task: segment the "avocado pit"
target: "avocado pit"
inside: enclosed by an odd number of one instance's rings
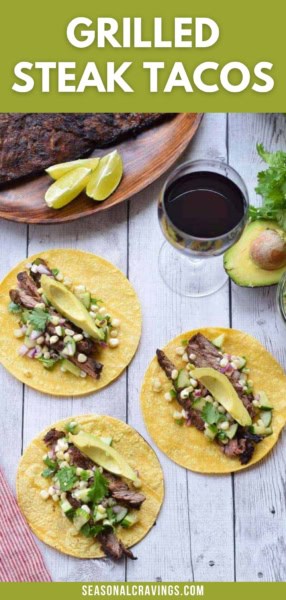
[[[285,240],[278,232],[273,229],[265,229],[253,241],[250,246],[250,256],[253,262],[260,268],[270,271],[278,269],[286,265],[286,244]]]

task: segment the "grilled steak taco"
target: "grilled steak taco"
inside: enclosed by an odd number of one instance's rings
[[[102,388],[118,376],[130,362],[137,348],[141,331],[141,311],[135,292],[126,278],[117,268],[100,257],[76,250],[62,249],[48,251],[34,256],[17,265],[6,277],[0,285],[0,361],[19,380],[42,392],[61,396],[82,395]]]
[[[174,339],[162,350],[158,350],[146,373],[141,394],[141,400],[144,419],[150,434],[160,449],[180,465],[195,471],[207,473],[223,473],[240,470],[259,461],[272,449],[286,420],[286,377],[282,369],[268,352],[251,336],[237,330],[210,328],[188,332]]]
[[[28,446],[20,462],[17,478],[17,496],[19,505],[32,530],[42,541],[64,553],[81,558],[97,558],[106,555],[117,561],[124,556],[135,558],[130,548],[144,537],[154,524],[163,500],[163,474],[158,460],[152,449],[136,431],[121,421],[107,416],[87,415],[60,421],[44,431]]]

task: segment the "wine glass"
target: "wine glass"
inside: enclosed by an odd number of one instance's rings
[[[198,160],[182,164],[169,175],[161,192],[158,203],[158,216],[160,225],[166,240],[161,247],[159,255],[159,272],[166,285],[172,290],[183,296],[196,297],[204,297],[217,291],[227,282],[227,276],[223,266],[222,254],[238,240],[242,233],[247,220],[248,196],[246,185],[238,173],[226,163],[215,160]]]

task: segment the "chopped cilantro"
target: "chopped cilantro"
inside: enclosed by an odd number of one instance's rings
[[[104,528],[104,526],[100,524],[90,524],[89,522],[85,524],[84,524],[80,531],[85,537],[96,537]]]
[[[47,456],[46,456],[43,461],[44,463],[47,467],[42,473],[42,477],[47,478],[51,477],[52,476],[56,473],[58,466],[56,461],[54,461]]]
[[[188,341],[189,340],[185,339],[181,341],[181,345],[183,346],[187,346],[188,345]]]
[[[54,475],[55,471],[54,469],[47,467],[41,474],[42,477],[47,478],[48,478]]]
[[[101,474],[99,470],[96,470],[94,476],[94,482],[92,488],[88,491],[88,496],[91,502],[96,503],[100,503],[107,494],[108,490],[108,483],[105,477]]]
[[[180,426],[182,426],[184,422],[184,419],[182,418],[180,419],[175,419],[175,423]]]
[[[274,219],[286,232],[286,153],[282,151],[278,151],[271,153],[266,151],[262,144],[257,144],[257,151],[259,155],[268,165],[267,169],[258,173],[258,184],[255,191],[263,197],[263,203],[261,207],[249,206],[249,215],[252,221],[259,219]]]
[[[222,418],[222,414],[215,408],[211,402],[206,402],[206,403],[202,411],[202,417],[205,422],[209,425],[212,425],[218,423]],[[222,419],[225,419],[224,415]]]
[[[76,468],[72,466],[70,467],[65,467],[61,469],[56,473],[56,477],[60,485],[60,488],[63,493],[72,489],[77,480],[76,472]]]
[[[54,268],[50,270],[52,271],[52,272],[55,277],[59,274],[60,271],[58,270],[60,269]]]
[[[38,361],[41,362],[45,369],[52,369],[56,363],[59,359],[58,357],[47,359],[42,356],[41,356],[36,360],[40,360]]]
[[[33,310],[29,311],[24,311],[24,314],[25,322],[29,322],[37,331],[44,331],[48,322],[50,318],[50,316],[48,312],[39,308],[34,308]]]
[[[23,310],[22,309],[20,305],[11,301],[8,306],[8,310],[9,312],[14,314],[19,313]]]

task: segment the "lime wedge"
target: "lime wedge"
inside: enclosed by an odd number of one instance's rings
[[[96,169],[99,163],[99,158],[91,158],[87,159],[81,159],[77,160],[53,165],[46,170],[46,174],[47,172],[53,180],[57,180],[68,173],[68,172],[77,168],[84,167],[92,170],[92,171]]]
[[[65,206],[80,194],[86,186],[90,175],[92,171],[89,169],[82,167],[71,171],[53,183],[48,189],[45,195],[45,201],[50,208],[59,209]]]
[[[220,403],[231,416],[242,426],[250,426],[252,422],[250,415],[244,406],[236,391],[227,377],[223,374],[212,368],[198,368],[191,371],[192,377],[198,380],[203,385],[204,385],[216,401]]]
[[[99,164],[95,172],[91,176],[87,186],[86,192],[89,197],[97,201],[103,201],[112,194],[119,184],[123,173],[123,166],[120,154],[116,150],[100,159]]]
[[[87,433],[83,431],[81,431],[76,435],[69,434],[70,441],[87,456],[98,465],[112,473],[126,478],[134,482],[138,480],[137,474],[135,472],[129,465],[121,454],[112,447],[103,442],[100,438],[92,434]]]

